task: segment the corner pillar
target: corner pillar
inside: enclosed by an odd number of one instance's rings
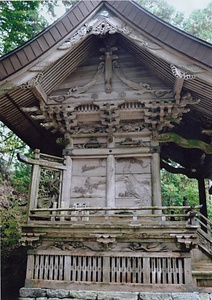
[[[113,155],[108,155],[107,160],[107,177],[106,194],[106,207],[115,207],[115,159]]]
[[[159,144],[158,142],[154,142],[151,146],[152,146],[152,152],[153,150],[151,161],[151,166],[152,184],[152,206],[162,206],[161,187],[160,167],[160,161]]]

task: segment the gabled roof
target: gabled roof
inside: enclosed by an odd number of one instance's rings
[[[99,56],[100,31],[116,36],[118,46],[135,58],[169,86],[177,97],[188,92],[192,95],[192,99],[200,99],[201,101],[194,105],[189,105],[191,111],[183,117],[183,121],[174,130],[185,138],[190,139],[198,139],[206,143],[210,144],[210,136],[204,133],[212,130],[212,45],[205,42],[177,29],[148,12],[132,1],[79,1],[59,19],[31,40],[0,58],[0,102],[1,106],[0,119],[20,137],[33,148],[39,148],[43,151],[57,155],[61,150],[55,141],[59,134],[54,134],[39,125],[38,121],[30,118],[29,113],[23,110],[24,107],[32,107],[37,106],[41,98],[45,100],[53,94],[59,84],[64,81],[67,76],[92,57]],[[170,151],[179,153],[179,148],[164,149],[169,157]],[[199,153],[196,158],[203,154]]]
[[[116,13],[119,17],[123,18],[140,29],[148,35],[160,42],[189,57],[208,67],[212,67],[212,58],[211,53],[212,45],[186,33],[174,27],[158,18],[139,6],[139,5],[132,1],[79,1],[60,18],[35,37],[21,46],[5,55],[1,59],[0,79],[3,80],[10,76],[19,70],[28,65],[40,57],[51,48],[55,46],[78,27],[81,22],[86,22],[87,18],[90,19],[101,6],[105,4]]]

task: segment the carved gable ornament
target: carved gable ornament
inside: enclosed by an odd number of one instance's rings
[[[112,35],[116,33],[120,33],[125,36],[126,36],[133,41],[138,43],[141,46],[146,47],[152,49],[160,49],[162,47],[150,41],[145,37],[140,34],[131,28],[126,24],[106,10],[103,10],[89,22],[84,24],[79,30],[66,39],[66,41],[61,44],[58,48],[60,50],[64,50],[72,47],[89,36],[90,35],[95,35],[103,37],[107,34]]]

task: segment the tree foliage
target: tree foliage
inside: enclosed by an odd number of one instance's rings
[[[1,31],[0,40],[0,55],[4,54],[14,49],[35,36],[37,34],[41,32],[49,23],[50,18],[51,16],[53,21],[56,18],[57,14],[56,12],[58,7],[62,4],[67,7],[70,7],[75,1],[65,1],[54,0],[50,1],[0,1],[0,33]],[[49,16],[48,21],[41,13],[42,9],[46,11],[46,15]]]
[[[36,35],[38,33],[43,30],[44,27],[47,26],[47,22],[44,17],[41,16],[38,11],[40,5],[40,1],[0,1],[0,29],[1,33],[0,42],[0,47],[1,53],[7,53]]]
[[[184,14],[181,12],[175,10],[174,6],[173,6],[169,4],[164,0],[137,0],[138,3],[147,10],[151,12],[153,14],[162,19],[168,23],[172,24],[174,26],[178,26],[179,28],[183,28],[184,20]]]
[[[202,9],[195,10],[193,11],[185,24],[183,29],[187,32],[204,40],[210,43],[212,43],[212,2],[210,2],[206,8]]]
[[[182,12],[177,11],[173,6],[168,4],[165,0],[137,0],[137,2],[146,9],[155,15],[174,26],[188,33],[206,41],[212,43],[212,29],[211,31],[212,25],[212,2],[209,3],[206,8],[194,10],[187,19]]]

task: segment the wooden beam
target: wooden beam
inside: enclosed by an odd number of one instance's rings
[[[32,87],[32,91],[33,93],[40,102],[45,102],[43,103],[47,104],[47,99],[48,99],[47,95],[40,84],[39,82],[37,85],[36,83],[36,85]]]

